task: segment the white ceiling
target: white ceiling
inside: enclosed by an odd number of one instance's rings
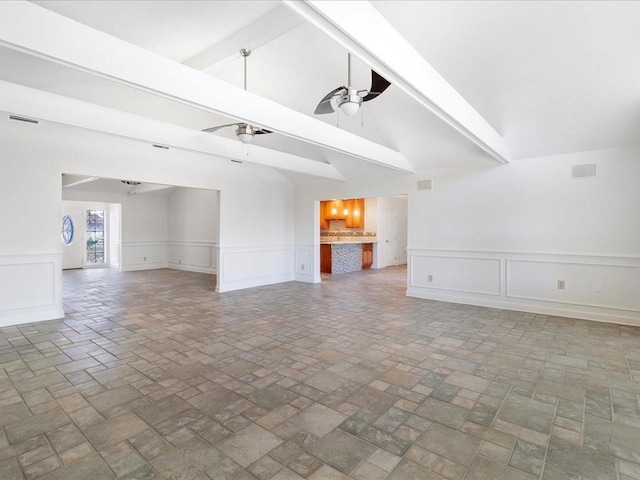
[[[640,144],[640,2],[447,2],[443,1],[371,1],[385,18],[504,139],[512,159]],[[35,4],[176,61],[185,62],[211,47],[242,41],[235,49],[251,46],[255,50],[248,60],[248,91],[310,116],[319,100],[332,89],[346,83],[346,50],[307,22],[287,30],[278,22],[264,26],[275,15],[296,15],[273,1],[216,1],[40,1]],[[416,170],[454,166],[491,164],[493,159],[393,84],[382,96],[363,105],[363,116],[324,115],[314,117],[401,153]],[[233,120],[13,50],[0,47],[0,79],[198,130]],[[335,165],[342,173],[363,167],[361,160],[349,165],[349,155],[279,134],[256,137],[255,144]],[[234,86],[242,87],[242,61],[238,53],[231,61],[223,61],[207,73]],[[352,83],[359,88],[369,88],[370,67],[354,58]],[[232,128],[214,134],[235,139]]]

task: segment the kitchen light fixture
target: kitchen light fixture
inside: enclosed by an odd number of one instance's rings
[[[345,216],[349,214],[349,212],[347,208],[346,207],[343,211],[343,213]]]

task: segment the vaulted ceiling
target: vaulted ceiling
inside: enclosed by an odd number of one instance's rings
[[[244,120],[275,131],[271,135],[257,136],[249,149],[249,160],[297,172],[337,179],[348,178],[363,169],[383,167],[402,172],[466,165],[483,165],[523,158],[640,144],[640,2],[498,2],[402,1],[342,2],[320,1],[41,1],[0,3],[0,111],[203,152],[226,159],[247,155],[231,127],[206,135],[201,129]],[[390,88],[351,118],[342,114],[314,115],[315,106],[326,93],[347,82],[347,52],[353,52],[353,86],[369,89],[371,67],[391,81]],[[243,69],[240,48],[249,48],[247,93],[242,91]]]

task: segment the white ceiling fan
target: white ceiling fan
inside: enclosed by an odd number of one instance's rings
[[[347,86],[341,86],[328,93],[319,103],[314,112],[316,114],[325,114],[335,112],[331,101],[334,100],[336,104],[346,115],[351,116],[358,112],[363,102],[372,100],[385,91],[391,84],[375,71],[371,69],[372,81],[370,90],[357,90],[351,86],[351,54],[348,52],[348,79]]]
[[[234,126],[237,127],[236,134],[242,143],[247,144],[251,143],[253,140],[255,135],[260,135],[273,133],[271,131],[263,128],[259,128],[253,125],[243,122],[239,122],[237,123],[227,124],[208,128],[201,131],[211,133],[223,128]],[[244,48],[239,51],[243,58],[244,64],[244,90],[247,91],[247,57],[251,54],[251,50],[247,48]]]

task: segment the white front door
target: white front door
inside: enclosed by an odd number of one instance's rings
[[[63,207],[61,222],[61,240],[63,252],[62,265],[63,269],[83,268],[83,258],[84,254],[83,241],[83,233],[84,229],[83,222],[83,211],[81,207]]]
[[[384,227],[385,237],[385,242],[384,246],[385,250],[385,266],[390,266],[397,265],[397,213],[396,209],[387,208],[385,211],[385,223]]]

